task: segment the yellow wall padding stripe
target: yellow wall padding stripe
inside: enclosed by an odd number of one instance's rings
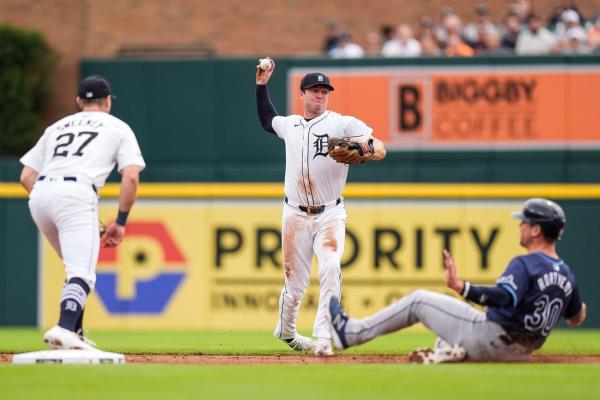
[[[507,199],[519,199],[531,197],[545,197],[555,199],[600,199],[600,184],[461,184],[457,183],[445,184],[437,184],[387,183],[383,184],[351,183],[345,189],[344,196],[350,198],[374,199],[417,198],[467,199],[474,198]],[[176,199],[191,198],[283,198],[283,183],[141,183],[138,194],[138,198],[172,198]],[[26,198],[27,194],[20,184],[0,182],[0,198]],[[101,198],[118,198],[119,184],[108,184],[100,190]]]

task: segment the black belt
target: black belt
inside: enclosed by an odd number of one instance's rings
[[[77,182],[77,177],[71,176],[64,176],[63,178],[62,176],[63,181],[70,181]],[[40,181],[44,181],[42,180],[46,179],[46,176],[39,176],[38,179]],[[95,193],[97,193],[97,189],[95,185],[93,184],[91,184],[92,187]]]
[[[321,213],[325,210],[326,206],[324,205],[312,206],[308,206],[298,205],[298,207],[301,211],[305,212],[309,215],[316,215]],[[341,202],[341,198],[337,198],[335,204],[336,205],[340,204]],[[286,197],[285,195],[284,200],[286,204],[289,204],[287,196]]]

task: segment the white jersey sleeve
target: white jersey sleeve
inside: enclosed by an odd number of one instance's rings
[[[140,167],[140,171],[144,169],[146,165],[141,153],[141,151],[135,135],[131,129],[126,123],[123,131],[123,137],[122,137],[117,156],[117,169],[120,171],[127,166],[136,165]]]
[[[46,141],[48,128],[44,133],[38,140],[34,147],[29,150],[25,155],[21,157],[20,161],[23,165],[31,168],[39,173],[42,169],[44,162],[46,150]]]
[[[343,116],[346,123],[343,130],[344,134],[344,137],[353,139],[360,143],[363,143],[369,140],[373,131],[373,129],[368,126],[362,121],[354,117],[350,116]]]
[[[277,116],[273,118],[272,123],[273,130],[276,132],[277,136],[281,138],[281,139],[285,139],[286,135],[287,135],[288,129],[286,129],[287,121],[291,116],[286,117],[282,116]]]

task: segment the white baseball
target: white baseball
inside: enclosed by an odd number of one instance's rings
[[[261,59],[259,63],[259,66],[262,70],[267,71],[271,69],[272,67],[272,61],[269,59]]]

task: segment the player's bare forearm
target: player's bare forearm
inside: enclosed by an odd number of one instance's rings
[[[106,232],[102,237],[101,242],[101,247],[116,247],[121,243],[125,235],[125,226],[128,214],[132,207],[137,197],[137,191],[139,184],[139,175],[140,167],[133,165],[124,168],[120,171],[122,175],[119,198],[119,211],[116,220],[107,227]]]
[[[447,286],[457,292],[457,293],[462,295],[465,285],[465,281],[457,277],[454,281],[450,282],[447,281]]]
[[[126,212],[130,211],[137,197],[137,191],[139,184],[139,167],[134,165],[125,167],[121,170],[122,178],[120,187],[119,202],[119,210]]]
[[[28,193],[30,193],[36,180],[38,176],[38,172],[33,169],[33,168],[26,166],[22,168],[22,171],[20,177],[20,181],[21,185],[25,188]]]

